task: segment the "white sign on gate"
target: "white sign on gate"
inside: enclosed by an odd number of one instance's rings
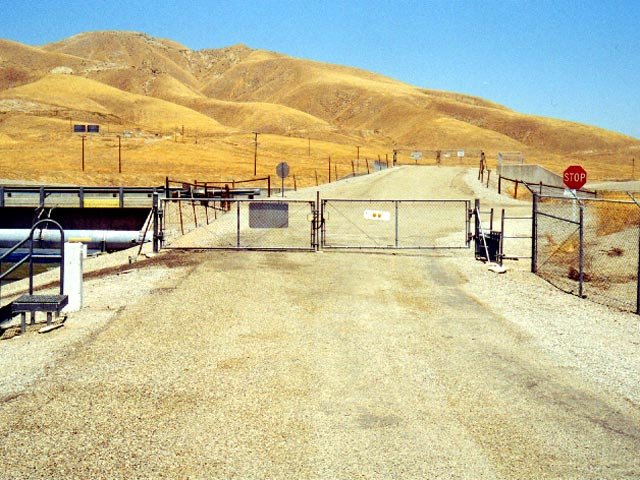
[[[370,210],[364,210],[364,218],[368,220],[381,221],[390,221],[391,216],[390,212],[386,211]]]

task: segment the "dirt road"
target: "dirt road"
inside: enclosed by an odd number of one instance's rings
[[[537,331],[489,303],[490,294],[471,290],[469,272],[482,271],[484,281],[493,281],[467,251],[437,254],[174,252],[164,257],[170,270],[149,294],[129,303],[110,324],[70,351],[26,389],[0,399],[1,478],[152,478],[327,479],[376,478],[411,479],[640,478],[640,414],[637,396],[606,385],[574,349],[577,364],[567,360]],[[415,185],[428,186],[453,197],[470,191],[457,172],[425,174]],[[355,181],[354,196],[409,193],[397,185],[399,178],[417,176],[400,170],[369,185]],[[613,312],[610,320],[597,305],[594,318],[613,343],[633,316]],[[612,359],[608,376],[616,378],[638,365],[639,358],[627,346],[603,345],[594,337],[593,346],[628,356],[620,369]],[[552,306],[568,297],[543,293]],[[513,290],[513,302],[526,302],[527,295]],[[38,336],[26,336],[10,342],[38,341]],[[92,294],[108,295],[108,284]],[[530,288],[550,288],[535,280]]]

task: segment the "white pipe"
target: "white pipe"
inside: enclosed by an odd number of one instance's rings
[[[142,239],[142,231],[88,230],[65,230],[65,242],[80,243],[91,245],[96,245],[101,249],[110,250],[127,248],[140,243]],[[10,247],[23,240],[29,236],[30,229],[0,229],[0,247]],[[33,237],[35,242],[52,243],[60,242],[60,232],[57,230],[38,229],[34,233]],[[143,242],[150,242],[152,239],[152,233],[148,231]]]

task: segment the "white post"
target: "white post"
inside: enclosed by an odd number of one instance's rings
[[[82,308],[83,298],[83,243],[70,243],[68,242],[64,244],[64,254],[65,258],[64,265],[64,294],[68,296],[68,304],[63,310],[63,312],[73,312],[78,311]]]

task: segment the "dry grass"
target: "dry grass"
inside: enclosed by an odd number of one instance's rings
[[[582,163],[593,179],[627,176],[626,167],[640,151],[638,140],[589,126],[515,113],[502,106],[475,97],[420,89],[379,75],[351,68],[291,58],[271,52],[252,50],[242,46],[194,52],[174,42],[129,32],[96,32],[78,35],[40,49],[0,40],[0,53],[6,61],[0,72],[0,178],[67,183],[132,185],[162,182],[165,176],[213,181],[253,177],[253,131],[260,132],[257,176],[273,174],[276,163],[288,161],[299,186],[314,185],[328,180],[328,156],[340,177],[349,173],[359,145],[361,162],[355,165],[359,174],[366,171],[365,159],[390,158],[394,147],[399,149],[402,164],[412,149],[425,150],[424,163],[434,163],[426,152],[448,149],[484,150],[492,170],[498,151],[523,151],[528,163],[539,163],[559,173],[571,163]],[[70,122],[99,123],[106,137],[87,141],[86,172],[80,172],[80,140],[69,134]],[[126,130],[137,132],[136,138],[126,139],[123,146],[124,174],[118,175],[115,135]],[[50,70],[62,66],[70,68],[74,75],[52,75]],[[477,159],[468,159],[469,165],[476,165]],[[308,137],[313,142],[309,154]]]
[[[594,202],[589,205],[590,210],[595,212],[597,220],[597,227],[596,231],[598,236],[604,236],[623,231],[630,228],[638,228],[640,225],[640,208],[633,204],[625,203],[599,202]]]

